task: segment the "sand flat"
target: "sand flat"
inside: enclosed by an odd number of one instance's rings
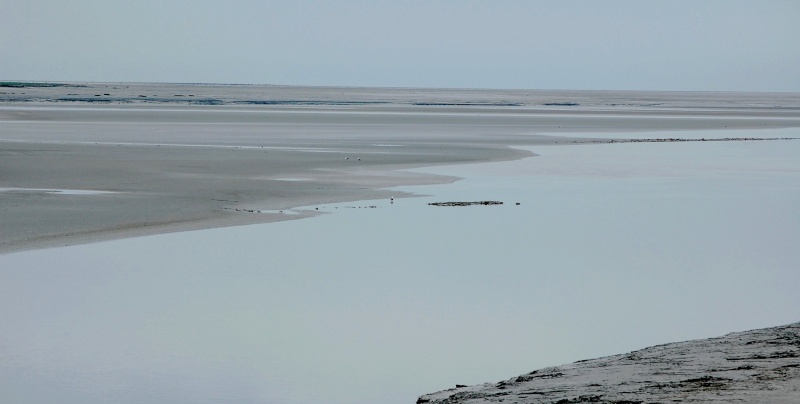
[[[0,192],[1,252],[155,233],[284,220],[286,215],[254,214],[249,211],[273,211],[322,203],[388,197],[385,187],[453,181],[453,178],[411,173],[396,174],[396,170],[416,167],[520,158],[528,154],[508,146],[546,144],[572,139],[569,134],[604,132],[673,131],[746,128],[757,129],[800,126],[800,96],[793,94],[590,92],[386,89],[347,89],[249,86],[133,85],[84,83],[61,87],[27,89],[25,96],[6,93],[0,97],[0,188],[97,190],[110,194],[60,195]],[[285,181],[280,178],[302,178],[306,181]],[[92,98],[94,93],[111,95]]]

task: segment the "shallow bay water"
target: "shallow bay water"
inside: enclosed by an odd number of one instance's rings
[[[428,172],[466,178],[453,184],[397,189],[429,196],[306,207],[329,213],[303,220],[144,237],[93,244],[0,255],[0,401],[12,403],[192,402],[295,403],[410,403],[424,393],[464,384],[494,381],[543,367],[638,349],[650,345],[796,321],[800,315],[800,250],[800,141],[754,141],[561,145],[525,147],[539,156],[515,161],[419,169]],[[714,132],[711,136],[800,136],[797,130]],[[500,206],[436,207],[429,202],[503,200]]]

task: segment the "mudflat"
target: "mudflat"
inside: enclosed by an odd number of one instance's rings
[[[324,203],[404,196],[387,188],[403,185],[443,183],[456,179],[402,171],[406,168],[520,158],[531,154],[509,146],[587,141],[587,136],[572,137],[575,133],[649,131],[664,131],[726,129],[764,129],[800,126],[800,94],[604,92],[492,90],[382,89],[202,85],[74,83],[64,84],[22,83],[0,91],[0,252],[83,243],[121,237],[294,219],[317,214],[312,206]],[[289,215],[281,211],[300,206],[311,206],[300,214]]]

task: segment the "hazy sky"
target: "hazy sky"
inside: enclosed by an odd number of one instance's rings
[[[139,81],[371,86],[510,88],[800,91],[800,1],[376,1],[263,1],[259,0],[215,1],[0,0],[0,80]]]

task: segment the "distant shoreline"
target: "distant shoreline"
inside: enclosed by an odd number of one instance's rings
[[[335,106],[383,105],[429,107],[516,107],[555,110],[610,108],[619,110],[634,109],[663,110],[673,108],[687,109],[748,110],[800,110],[800,93],[788,92],[656,91],[610,90],[486,89],[454,88],[391,88],[277,85],[261,84],[167,83],[159,83],[19,81],[0,81],[0,103],[55,102],[102,104],[160,104],[211,105]],[[231,89],[234,94],[226,93]]]

